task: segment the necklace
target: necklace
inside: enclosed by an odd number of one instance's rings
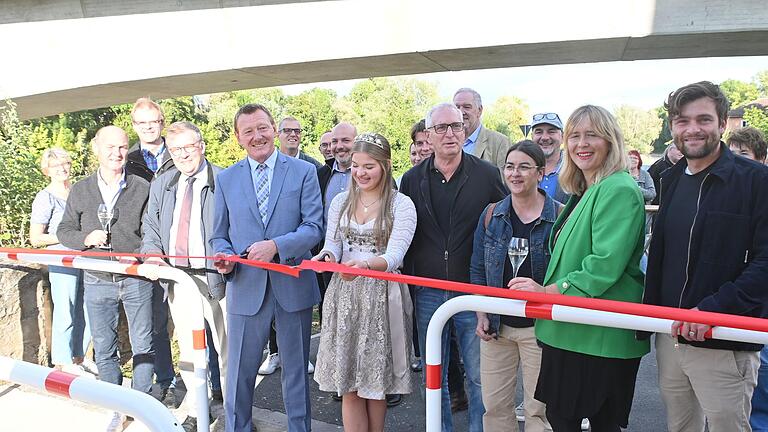
[[[367,205],[364,202],[362,198],[363,197],[359,197],[359,201],[364,208],[364,213],[367,213],[369,208],[378,202],[381,198],[381,197],[378,198],[373,202]]]

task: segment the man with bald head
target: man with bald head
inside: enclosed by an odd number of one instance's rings
[[[115,126],[106,126],[98,131],[93,141],[93,150],[98,160],[99,166],[96,172],[74,184],[69,195],[62,220],[58,228],[57,235],[61,243],[70,249],[103,251],[105,247],[114,252],[136,253],[141,245],[141,223],[148,199],[149,183],[138,175],[127,174],[125,170],[129,141],[125,131]],[[121,386],[123,377],[118,363],[117,340],[118,306],[122,301],[128,320],[129,332],[133,354],[133,371],[132,388],[149,394],[152,383],[154,352],[152,341],[152,285],[146,279],[117,274],[86,270],[84,274],[84,299],[92,329],[95,358],[98,367],[100,380]],[[105,232],[99,220],[98,211],[100,204],[104,204],[113,214],[109,234]],[[116,412],[110,414],[107,430],[122,431],[122,425],[126,418],[123,414]],[[116,260],[112,257],[105,257],[106,260]]]

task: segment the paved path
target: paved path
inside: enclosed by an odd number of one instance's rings
[[[78,432],[103,431],[109,414],[106,410],[91,406],[26,387],[0,382],[0,431],[74,431]],[[637,383],[634,404],[628,432],[662,432],[666,430],[664,412],[657,389],[655,357],[653,353],[643,359]],[[258,432],[276,432],[285,430],[285,417],[283,410],[279,372],[260,379],[257,385],[253,413]],[[415,432],[424,430],[424,403],[421,389],[405,397],[403,404],[388,411],[386,426],[386,431],[404,431]],[[333,400],[329,395],[319,391],[315,382],[311,379],[311,390],[313,423],[311,428],[316,432],[341,432],[341,404]],[[466,432],[467,416],[466,411],[454,415],[455,432]],[[126,428],[126,432],[144,432],[149,429],[137,422],[132,422]],[[311,347],[311,360],[316,358],[318,339],[313,337]],[[215,416],[223,416],[223,408],[219,403],[211,407]],[[413,374],[414,384],[420,384],[420,374]],[[522,431],[525,425],[520,423]]]

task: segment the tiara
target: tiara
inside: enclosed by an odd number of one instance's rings
[[[369,133],[362,133],[355,137],[355,142],[364,142],[370,144],[375,145],[383,149],[384,149],[384,145],[385,141],[379,136],[377,134],[368,132]]]

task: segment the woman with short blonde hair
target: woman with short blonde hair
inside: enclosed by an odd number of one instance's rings
[[[53,305],[52,344],[51,361],[56,368],[72,373],[96,372],[96,365],[91,361],[84,359],[91,338],[83,298],[82,271],[78,269],[50,265],[48,267]],[[67,249],[60,244],[55,232],[64,213],[71,185],[70,178],[72,161],[70,155],[62,148],[50,148],[43,152],[40,163],[41,171],[51,179],[49,185],[38,193],[33,201],[30,222],[30,239],[33,246],[59,250]]]

